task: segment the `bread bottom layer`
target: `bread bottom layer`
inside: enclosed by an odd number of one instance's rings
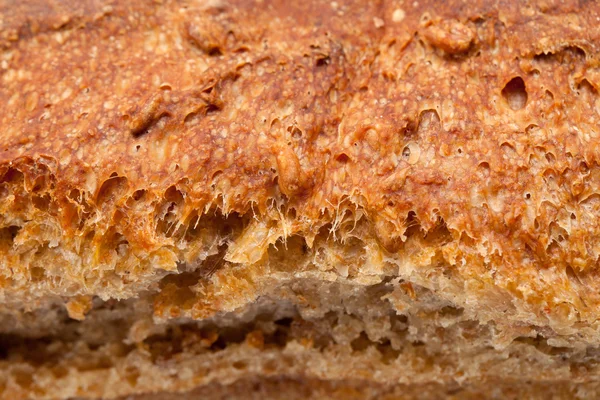
[[[330,381],[289,377],[274,377],[265,379],[243,379],[229,385],[212,384],[184,393],[157,393],[124,398],[119,400],[182,400],[205,399],[319,399],[381,399],[385,400],[398,399],[435,399],[448,398],[477,399],[490,398],[513,399],[521,398],[534,399],[547,399],[550,395],[554,398],[595,398],[600,389],[600,385],[596,382],[584,384],[574,384],[570,382],[525,382],[518,379],[501,381],[480,381],[465,385],[432,383],[413,385],[382,385],[360,380]]]
[[[256,397],[350,397],[380,398],[384,395],[404,397],[436,397],[453,394],[468,398],[482,393],[503,398],[514,395],[543,395],[549,384],[559,396],[591,395],[600,384],[600,351],[592,347],[581,348],[552,346],[541,336],[522,336],[505,340],[495,324],[475,320],[461,308],[454,306],[429,289],[392,277],[375,284],[344,283],[304,277],[280,281],[261,296],[233,312],[223,312],[202,320],[177,318],[161,321],[152,318],[156,298],[148,295],[120,302],[94,300],[93,308],[82,322],[69,319],[62,308],[35,312],[50,315],[53,323],[41,328],[2,334],[0,338],[0,384],[3,399],[39,398],[120,398],[158,393],[156,398],[169,398],[167,393],[184,393],[190,398],[252,395]],[[402,313],[398,313],[399,304],[403,304]]]

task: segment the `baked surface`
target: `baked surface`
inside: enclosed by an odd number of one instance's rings
[[[0,379],[1,398],[116,398],[183,393],[201,398],[235,395],[319,397],[542,397],[550,389],[558,398],[593,397],[598,394],[600,328],[598,263],[600,252],[599,84],[600,5],[584,1],[288,1],[278,0],[82,1],[0,0]]]

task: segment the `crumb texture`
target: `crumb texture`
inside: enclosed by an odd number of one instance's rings
[[[559,398],[587,398],[600,396],[600,223],[600,5],[591,1],[420,1],[146,0],[129,2],[113,0],[0,0],[0,259],[0,399],[177,398],[285,397],[312,398],[541,398],[549,386]]]

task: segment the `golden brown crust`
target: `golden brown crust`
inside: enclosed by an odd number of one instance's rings
[[[600,70],[600,8],[595,2],[431,1],[334,1],[232,0],[129,2],[103,0],[20,3],[0,0],[0,286],[1,318],[20,323],[2,332],[22,334],[37,323],[27,313],[64,304],[70,318],[85,320],[92,307],[92,295],[107,301],[148,296],[152,306],[146,313],[163,322],[178,318],[205,319],[245,307],[270,291],[273,284],[306,274],[362,287],[395,280],[389,300],[398,314],[408,303],[422,301],[411,285],[423,286],[491,330],[493,346],[501,347],[518,337],[542,337],[554,346],[585,349],[599,344],[597,263],[600,256],[598,131]],[[36,334],[46,335],[53,323],[43,322]]]

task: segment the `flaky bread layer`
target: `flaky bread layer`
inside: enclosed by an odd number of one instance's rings
[[[342,382],[363,381],[377,393],[420,386],[429,387],[436,393],[445,391],[466,398],[484,390],[481,382],[498,383],[498,387],[488,393],[489,397],[500,397],[512,393],[518,397],[552,384],[566,397],[596,392],[600,373],[600,355],[595,348],[559,347],[541,335],[524,333],[509,340],[494,322],[485,323],[472,319],[463,308],[456,308],[432,291],[399,279],[389,279],[373,285],[344,284],[312,278],[297,278],[274,285],[259,299],[231,313],[222,313],[200,321],[185,319],[159,323],[151,319],[151,304],[146,299],[110,304],[98,302],[83,322],[64,322],[59,330],[41,337],[27,339],[20,335],[1,335],[2,353],[0,384],[6,399],[95,398],[111,398],[165,392],[182,393],[195,390],[209,390],[220,385],[243,385],[244,381],[277,379],[282,376],[300,380],[331,382],[332,388],[341,380],[340,387],[353,386]]]

